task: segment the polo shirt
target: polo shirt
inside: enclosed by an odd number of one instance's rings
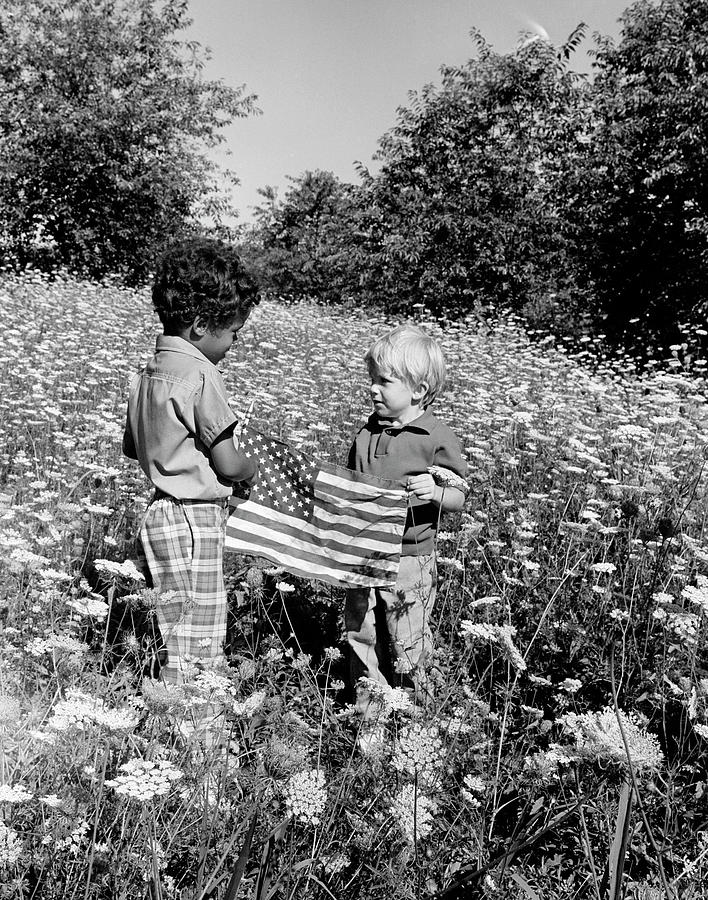
[[[449,469],[462,477],[466,475],[466,464],[461,453],[460,443],[450,428],[436,419],[427,409],[422,415],[404,426],[393,426],[373,414],[356,435],[350,450],[347,464],[350,469],[398,482],[404,489],[409,476],[425,473],[429,466],[436,465]],[[432,554],[440,510],[434,503],[410,496],[407,518],[402,545],[402,556]]]
[[[232,491],[232,484],[222,479],[212,466],[209,449],[219,436],[237,420],[227,401],[227,392],[221,375],[215,366],[195,347],[181,337],[161,335],[157,338],[155,354],[142,372],[136,375],[130,383],[126,426],[122,448],[127,455],[137,459],[143,471],[157,489],[177,499],[206,500],[228,497]]]

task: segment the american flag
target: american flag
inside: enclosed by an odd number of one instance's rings
[[[226,528],[226,549],[246,555],[264,557],[294,575],[348,587],[394,586],[397,577],[407,505],[406,493],[394,483],[351,471],[341,466],[312,460],[281,442],[244,427],[239,446],[247,457],[255,457],[259,464],[258,480],[247,499],[231,498],[231,509]]]

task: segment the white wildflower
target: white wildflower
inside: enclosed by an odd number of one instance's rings
[[[593,572],[601,574],[611,574],[616,571],[616,567],[613,563],[607,562],[598,562],[590,566],[590,568]]]
[[[99,573],[115,577],[121,577],[135,581],[145,581],[145,577],[137,567],[134,561],[129,559],[120,563],[106,559],[94,559],[94,566]]]
[[[81,597],[83,598],[74,599],[67,601],[67,605],[73,609],[81,615],[86,616],[100,620],[104,620],[108,614],[109,608],[108,604],[102,599],[95,597]]]
[[[284,790],[284,795],[288,814],[302,823],[312,825],[319,825],[327,800],[326,784],[324,773],[319,770],[304,770],[290,776]]]
[[[623,766],[627,766],[627,753],[622,736],[623,730],[629,749],[629,754],[632,765],[636,770],[656,770],[663,764],[663,754],[657,738],[639,725],[636,720],[620,710],[619,715],[622,725],[622,732],[613,708],[607,707],[600,711],[587,713],[581,715],[569,714],[563,718],[564,724],[575,736],[577,750],[585,756],[592,758],[608,759]]]
[[[483,780],[477,776],[467,775],[463,779],[463,786],[461,789],[461,795],[466,802],[473,808],[478,808],[482,805],[479,796],[485,792],[486,786]]]
[[[103,727],[110,731],[123,731],[132,729],[138,724],[139,714],[133,709],[128,707],[120,709],[107,707],[103,700],[86,694],[77,690],[67,692],[67,698],[58,702],[52,710],[52,715],[47,724],[48,728],[55,731],[85,730],[85,726],[92,725]]]
[[[167,760],[152,761],[136,758],[118,767],[122,774],[111,780],[106,780],[106,786],[114,788],[117,793],[145,802],[150,801],[156,797],[166,795],[170,790],[172,784],[183,777],[183,773]]]
[[[56,633],[50,635],[46,638],[34,638],[25,645],[25,650],[31,655],[37,657],[41,656],[48,652],[58,651],[61,658],[67,655],[74,656],[80,656],[89,651],[88,644],[78,640],[70,635]]]
[[[697,575],[697,584],[694,586],[686,586],[681,592],[683,597],[687,598],[690,602],[699,606],[703,612],[708,614],[708,576]]]
[[[395,688],[368,678],[362,677],[357,681],[357,689],[362,698],[366,697],[371,705],[379,708],[378,712],[381,717],[386,718],[393,712],[401,712],[408,713],[413,710],[413,704],[408,694],[401,688]]]
[[[26,789],[22,784],[17,784],[13,786],[6,784],[0,784],[0,803],[23,803],[33,799],[33,794]]]
[[[524,763],[524,769],[532,776],[547,784],[552,781],[559,781],[559,768],[569,766],[573,760],[572,756],[567,753],[557,745],[551,744],[548,750],[535,753],[527,757]]]
[[[13,829],[1,822],[0,823],[0,869],[9,868],[16,865],[22,853],[22,844],[17,834]]]
[[[338,851],[324,858],[323,863],[324,871],[330,876],[337,874],[350,866],[352,860],[346,852]]]
[[[451,470],[440,466],[433,465],[428,467],[428,471],[432,476],[436,484],[445,487],[453,488],[458,490],[465,494],[469,491],[469,486],[466,480]]]
[[[200,692],[212,699],[223,701],[231,700],[235,693],[235,689],[230,679],[215,672],[206,669],[199,672],[192,683]]]
[[[472,645],[480,643],[489,643],[498,646],[505,657],[516,670],[520,672],[526,670],[527,666],[523,657],[513,641],[516,631],[514,627],[509,625],[495,625],[487,623],[476,623],[469,620],[463,620],[460,624],[460,632]]]
[[[19,720],[21,715],[21,707],[19,701],[14,697],[6,695],[0,694],[0,727],[6,724],[11,724]]]
[[[443,757],[443,746],[437,726],[427,727],[416,722],[402,729],[398,736],[395,752],[392,761],[393,766],[397,771],[406,773],[413,777],[417,776],[421,784],[436,780]]]
[[[263,691],[257,691],[252,694],[243,701],[235,701],[232,708],[234,713],[238,716],[247,717],[251,717],[263,704],[266,698],[266,693]]]
[[[406,840],[412,844],[429,836],[433,826],[434,816],[437,810],[437,806],[433,800],[418,791],[415,785],[407,784],[398,792],[391,805],[391,812]]]

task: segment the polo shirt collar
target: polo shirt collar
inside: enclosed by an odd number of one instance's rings
[[[156,342],[156,352],[162,352],[167,351],[181,353],[198,360],[203,363],[207,363],[212,364],[203,353],[188,341],[178,336],[168,335],[158,335]]]
[[[369,419],[369,425],[372,430],[381,430],[392,429],[396,431],[403,431],[408,430],[427,434],[431,433],[434,423],[433,415],[430,409],[426,409],[420,416],[403,426],[396,426],[380,421],[376,415],[372,414]]]

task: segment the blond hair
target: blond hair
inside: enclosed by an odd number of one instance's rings
[[[364,357],[370,374],[374,369],[381,373],[390,373],[407,382],[411,388],[418,388],[425,382],[428,388],[421,401],[422,408],[427,408],[439,394],[445,384],[446,370],[442,350],[437,340],[430,336],[420,327],[410,324],[405,324],[396,327],[386,334],[375,340]]]

